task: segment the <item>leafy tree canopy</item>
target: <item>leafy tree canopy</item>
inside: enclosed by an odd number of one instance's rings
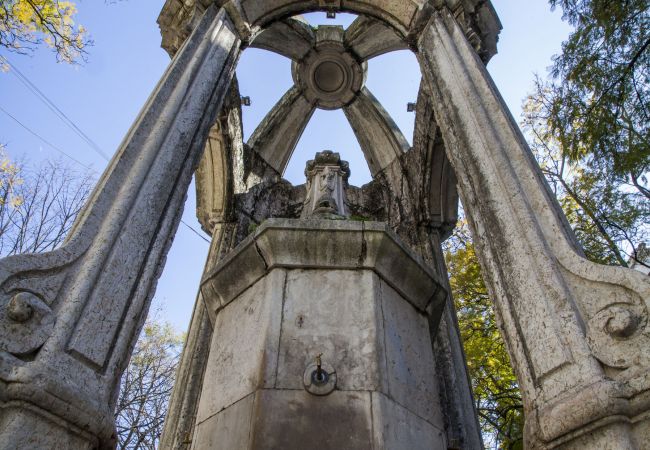
[[[517,382],[502,338],[497,324],[491,300],[483,280],[477,256],[467,228],[467,224],[464,220],[446,245],[445,258],[450,276],[450,286],[458,314],[460,330],[471,380],[474,397],[486,447],[513,450],[523,449],[523,405]]]
[[[84,57],[86,47],[91,44],[86,31],[82,25],[75,24],[74,19],[77,12],[75,2],[54,0],[0,0],[0,46],[14,52],[21,54],[31,53],[35,48],[43,44],[51,47],[56,54],[58,61],[73,63]]]
[[[646,0],[550,0],[551,7],[562,7],[563,16],[575,29],[563,45],[561,54],[555,58],[551,73],[554,80],[538,91],[545,93],[543,114],[560,143],[563,152],[574,161],[583,160],[592,165],[608,165],[612,174],[627,177],[648,196],[648,189],[642,186],[639,179],[647,173],[650,160],[650,91],[650,3]]]

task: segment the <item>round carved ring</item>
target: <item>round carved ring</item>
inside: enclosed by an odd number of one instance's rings
[[[594,355],[602,362],[608,366],[620,369],[624,369],[634,365],[638,354],[647,354],[646,350],[650,344],[650,340],[646,330],[647,322],[646,310],[640,305],[620,303],[609,305],[598,312],[587,322],[587,338]]]
[[[0,302],[0,350],[19,356],[31,353],[41,347],[54,330],[55,316],[47,304],[38,296],[30,292],[23,292],[15,293],[3,306]]]
[[[324,396],[329,394],[336,388],[337,380],[337,374],[334,368],[326,362],[322,362],[322,365],[312,364],[308,365],[305,370],[303,376],[303,385],[306,391],[317,396]]]
[[[364,85],[367,67],[366,63],[360,64],[345,48],[342,42],[332,40],[320,43],[301,61],[293,65],[293,75],[295,83],[302,89],[303,94],[307,100],[319,108],[329,110],[338,109],[349,104],[353,101]]]

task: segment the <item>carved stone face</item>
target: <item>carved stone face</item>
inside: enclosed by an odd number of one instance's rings
[[[349,174],[348,162],[340,160],[339,154],[328,151],[316,153],[316,158],[308,162],[305,172],[307,179],[307,193],[303,210],[302,217],[344,218],[347,214],[345,194],[345,188]]]

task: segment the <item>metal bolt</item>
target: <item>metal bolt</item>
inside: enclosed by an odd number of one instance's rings
[[[332,10],[328,10],[326,13],[327,20],[328,19],[335,19],[336,17],[336,12]]]
[[[250,106],[251,104],[251,98],[248,96],[242,96],[241,99],[241,104],[244,106]]]
[[[408,103],[407,104],[407,112],[414,112],[416,109],[416,103],[410,102]]]

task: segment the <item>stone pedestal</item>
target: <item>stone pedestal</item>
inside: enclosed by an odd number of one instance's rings
[[[318,448],[323,449],[446,449],[427,315],[446,298],[439,278],[389,232],[383,224],[367,222],[269,219],[254,234],[204,278],[202,292],[214,331],[199,407],[192,449]],[[325,382],[319,383],[315,374],[324,374]],[[320,361],[322,372],[315,372]]]

